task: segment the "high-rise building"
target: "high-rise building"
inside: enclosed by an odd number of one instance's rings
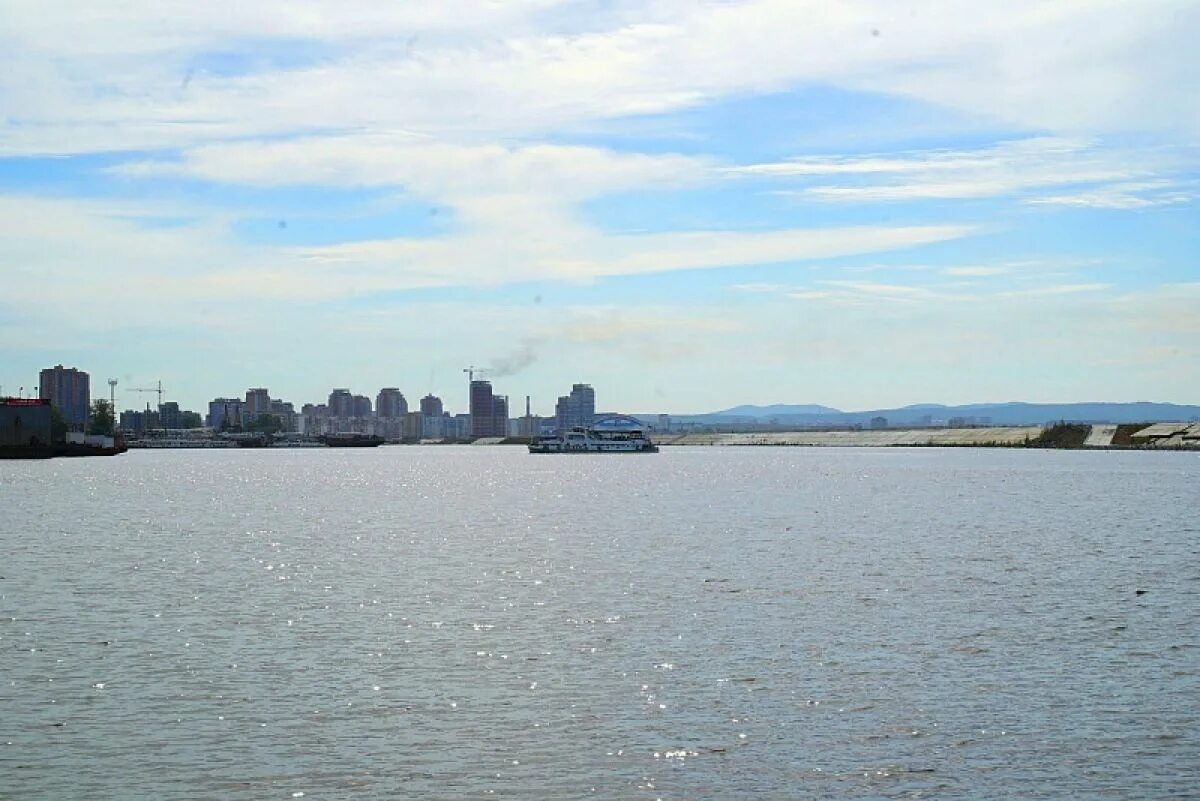
[[[590,426],[595,419],[595,394],[593,389],[589,384],[573,384],[570,394],[566,396],[560,396],[556,405],[556,419],[559,430],[564,430],[579,426]]]
[[[261,414],[270,413],[272,401],[267,388],[253,388],[246,391],[244,405],[244,412],[248,419],[252,420],[257,418]]]
[[[245,404],[241,399],[217,398],[209,403],[208,425],[215,430],[232,429],[242,428],[244,420],[244,408]]]
[[[333,390],[329,396],[327,406],[329,416],[346,418],[354,416],[354,401],[353,397],[348,389],[339,388]]]
[[[420,400],[420,406],[421,414],[425,417],[440,417],[443,413],[443,404],[440,398],[432,394],[428,394]]]
[[[492,426],[493,436],[505,437],[510,436],[510,429],[508,415],[508,396],[493,396]]]
[[[408,412],[408,405],[404,395],[399,388],[382,388],[376,397],[376,418],[387,419],[403,418]]]
[[[178,402],[168,401],[159,405],[159,427],[166,429],[182,429],[181,412]]]
[[[39,397],[50,401],[52,406],[57,408],[70,429],[82,430],[88,421],[90,410],[90,381],[89,374],[74,368],[65,368],[60,364],[52,368],[43,369],[40,373],[39,384]]]
[[[295,431],[297,426],[297,416],[292,402],[286,402],[279,399],[272,399],[269,412],[278,422],[279,430],[288,432]]]
[[[472,380],[470,384],[469,401],[469,410],[471,417],[471,435],[475,437],[491,436],[493,397],[491,382],[484,380]]]
[[[419,439],[424,436],[424,420],[422,415],[419,411],[406,413],[404,420],[403,433],[404,438]]]
[[[446,426],[446,433],[443,435],[450,438],[460,440],[465,440],[470,438],[472,429],[471,424],[472,419],[470,414],[456,414]]]
[[[358,418],[366,418],[371,416],[372,412],[372,404],[368,397],[361,395],[354,395],[352,399],[353,401],[353,408],[352,416]]]
[[[498,437],[507,436],[508,427],[507,416],[507,397],[493,395],[491,383],[485,380],[472,380],[470,386],[471,436],[476,437]]]
[[[120,427],[123,431],[131,433],[140,433],[146,429],[146,413],[134,410],[127,410],[120,413]]]

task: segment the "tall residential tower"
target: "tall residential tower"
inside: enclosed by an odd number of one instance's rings
[[[39,398],[50,400],[52,406],[58,408],[68,426],[73,429],[82,430],[87,423],[90,411],[90,381],[89,374],[74,368],[65,368],[60,364],[52,368],[43,369],[40,374]]]
[[[569,429],[573,427],[584,427],[592,425],[595,415],[595,396],[594,389],[588,384],[575,383],[572,387],[570,394],[566,396],[560,396],[556,405],[556,425],[560,431]]]

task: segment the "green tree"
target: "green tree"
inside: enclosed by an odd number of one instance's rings
[[[266,413],[260,413],[254,420],[244,425],[244,430],[248,432],[260,432],[269,434],[273,434],[279,431],[282,427],[277,416]]]
[[[51,405],[51,442],[58,443],[65,442],[68,426],[60,410],[56,405]]]
[[[112,436],[115,426],[113,411],[110,404],[107,400],[97,400],[92,404],[88,433],[96,435]]]
[[[202,420],[199,413],[191,411],[183,411],[180,417],[180,426],[184,429],[202,428]]]

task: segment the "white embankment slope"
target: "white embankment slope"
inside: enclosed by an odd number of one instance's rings
[[[1107,447],[1112,445],[1112,441],[1117,429],[1116,425],[1107,424],[1103,425],[1092,425],[1090,434],[1083,443],[1084,447]]]
[[[656,434],[653,438],[658,445],[746,446],[758,445],[803,446],[877,447],[898,446],[1004,446],[1021,445],[1038,437],[1044,429],[1039,426],[866,430],[718,433]],[[1200,448],[1200,423],[1183,422],[1149,424],[1132,434],[1132,446],[1142,448]],[[1113,424],[1092,425],[1083,448],[1111,448],[1118,427]]]
[[[766,445],[869,447],[894,446],[963,446],[1016,445],[1038,436],[1043,431],[1040,426],[1024,427],[952,428],[857,431],[810,431],[788,432],[660,434],[654,436],[655,443],[661,445],[698,445],[731,446]]]

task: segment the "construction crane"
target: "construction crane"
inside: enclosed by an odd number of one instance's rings
[[[153,392],[157,394],[158,398],[158,406],[161,407],[163,402],[163,397],[164,391],[161,380],[159,380],[154,388],[132,388],[128,391],[139,392]]]
[[[472,365],[463,369],[462,372],[467,373],[469,377],[469,381],[474,381],[477,373],[482,377],[487,372],[487,368],[478,368]]]

